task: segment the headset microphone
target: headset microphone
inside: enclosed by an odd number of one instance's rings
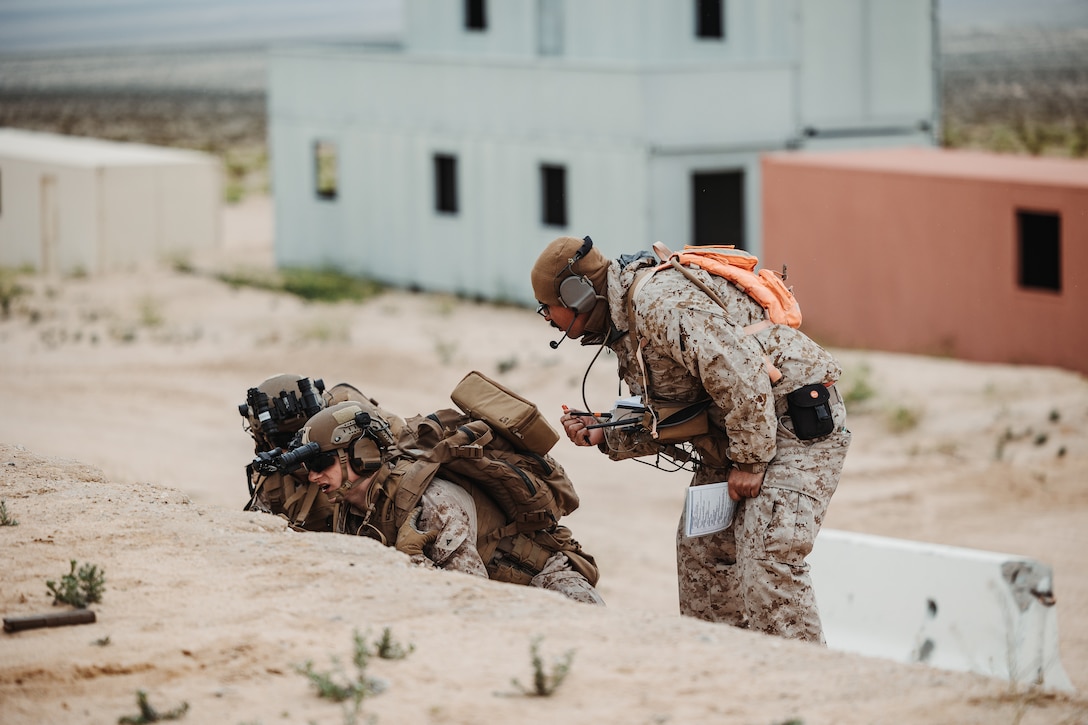
[[[558,340],[549,342],[550,347],[554,350],[558,348],[562,341],[566,339],[568,334],[573,327],[573,326],[577,318],[572,318],[571,322],[561,338]]]

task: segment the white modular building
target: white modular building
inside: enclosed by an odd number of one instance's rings
[[[217,247],[220,241],[221,171],[216,157],[199,152],[11,129],[0,127],[0,266],[29,267],[46,274],[98,273],[128,269],[142,263],[159,261]]]
[[[405,0],[403,41],[394,44],[279,48],[270,57],[268,101],[278,263],[286,266],[333,267],[400,286],[532,304],[528,271],[543,245],[559,235],[590,236],[609,257],[646,248],[657,239],[675,248],[688,244],[732,244],[761,254],[760,153],[783,150],[934,144],[938,116],[936,0]]]

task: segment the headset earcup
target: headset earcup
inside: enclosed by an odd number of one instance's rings
[[[348,452],[350,465],[356,473],[361,474],[373,472],[381,467],[381,452],[376,442],[367,436],[362,434],[351,445]]]
[[[595,306],[597,299],[596,292],[592,284],[585,276],[575,275],[563,279],[559,286],[558,297],[565,306],[572,309],[579,314],[589,312]]]

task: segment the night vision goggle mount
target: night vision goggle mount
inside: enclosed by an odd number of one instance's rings
[[[289,449],[276,448],[257,453],[251,464],[258,472],[267,475],[292,472],[321,454],[321,445],[315,440],[302,445],[297,437]],[[396,442],[387,421],[361,410],[354,417],[355,424],[366,438],[370,439],[377,448],[373,460],[365,461],[359,460],[360,464],[370,463],[369,468],[380,464],[381,453],[390,448],[396,448]],[[355,458],[362,458],[360,447],[356,445],[348,448]]]
[[[312,384],[308,378],[302,378],[297,381],[298,392],[282,390],[278,396],[270,397],[258,388],[250,388],[247,392],[246,402],[237,407],[241,416],[248,419],[252,413],[261,431],[270,438],[282,432],[292,433],[293,431],[280,431],[280,425],[287,421],[299,419],[307,420],[325,407],[321,395],[326,388],[322,379],[315,379]]]

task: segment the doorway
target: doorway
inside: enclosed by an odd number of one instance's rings
[[[692,245],[733,245],[740,249],[747,249],[745,214],[744,170],[697,172],[692,174]]]

